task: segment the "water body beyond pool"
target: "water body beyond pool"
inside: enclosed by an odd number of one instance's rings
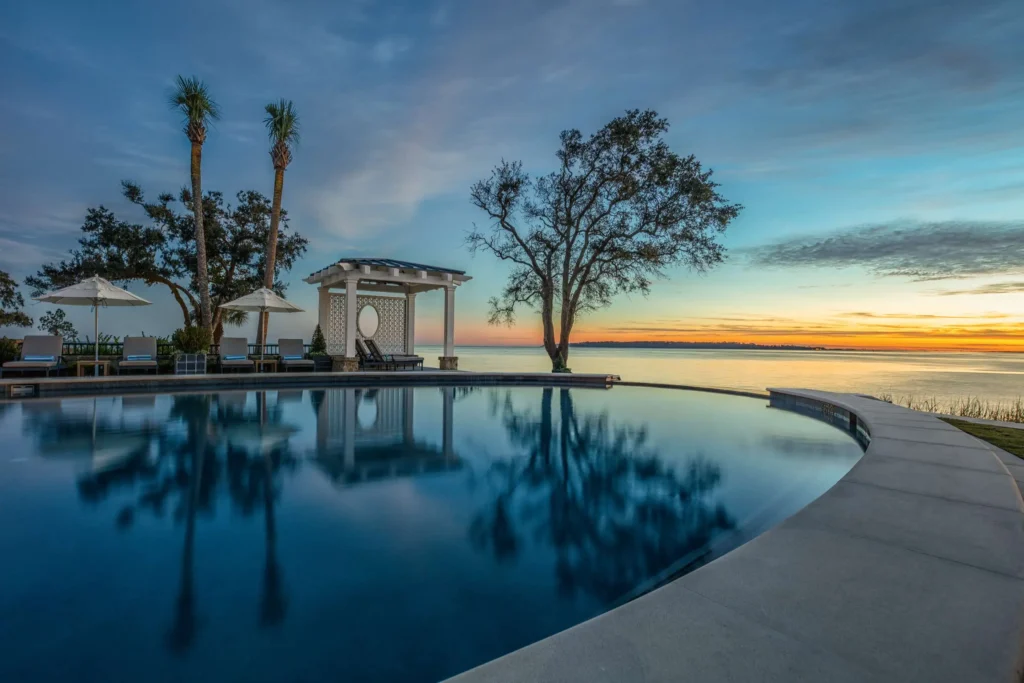
[[[570,353],[570,366],[578,373],[618,374],[625,381],[656,382],[708,387],[720,387],[763,392],[766,387],[800,387],[848,393],[889,394],[944,401],[969,396],[997,402],[1010,402],[1024,395],[1024,353],[934,353],[912,352],[717,350],[641,349],[574,347]],[[550,363],[541,347],[459,347],[457,353],[463,370],[542,372],[550,371]],[[441,352],[439,347],[418,346],[417,351],[431,362]]]
[[[609,610],[712,548],[721,553],[777,523],[820,495],[851,468],[862,452],[850,436],[809,418],[769,409],[760,400],[677,391],[619,387],[609,391],[520,388],[345,389],[84,399],[0,405],[0,682],[200,682],[435,681],[457,673]]]

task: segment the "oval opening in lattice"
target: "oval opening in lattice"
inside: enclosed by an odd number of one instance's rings
[[[376,333],[378,329],[380,321],[380,317],[378,312],[374,306],[367,304],[359,311],[357,322],[358,330],[363,337],[368,338],[372,338]]]

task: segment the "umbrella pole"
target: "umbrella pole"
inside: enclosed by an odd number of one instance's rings
[[[265,347],[267,342],[265,334],[265,330],[263,317],[266,313],[265,309],[261,309],[261,313],[258,317],[258,336],[263,336],[263,342],[261,346],[261,362],[264,358]]]
[[[99,302],[98,300],[94,302],[94,338],[95,342],[94,347],[94,377],[98,377],[99,373],[98,358],[98,349],[99,345],[98,332],[98,312]]]

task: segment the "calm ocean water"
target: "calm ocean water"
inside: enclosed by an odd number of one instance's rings
[[[998,401],[1010,401],[1024,394],[1024,354],[976,353],[838,352],[640,349],[572,348],[569,365],[574,372],[619,374],[623,380],[661,382],[762,391],[769,386],[806,387],[848,392],[946,399],[969,396]],[[460,369],[487,371],[548,371],[551,367],[542,347],[459,347]],[[441,351],[439,347],[420,345],[416,351],[432,362]]]

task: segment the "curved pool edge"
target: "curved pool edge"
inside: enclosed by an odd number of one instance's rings
[[[863,396],[796,389],[769,389],[770,396],[799,401],[833,419],[836,407],[854,416],[871,438],[863,457],[836,485],[783,523],[701,568],[614,610],[450,679],[462,683],[518,681],[862,681],[1019,681],[1024,629],[1024,504],[1013,478],[987,445],[933,417]]]
[[[490,386],[539,385],[578,388],[608,388],[620,382],[615,374],[450,371],[426,370],[413,371],[391,371],[258,373],[179,375],[127,375],[99,377],[52,377],[0,378],[0,400],[47,399],[131,394],[180,393],[219,391],[252,391],[297,388],[316,388],[376,386],[446,386],[459,385]],[[15,390],[20,387],[31,387],[31,393],[22,396],[16,395]]]

